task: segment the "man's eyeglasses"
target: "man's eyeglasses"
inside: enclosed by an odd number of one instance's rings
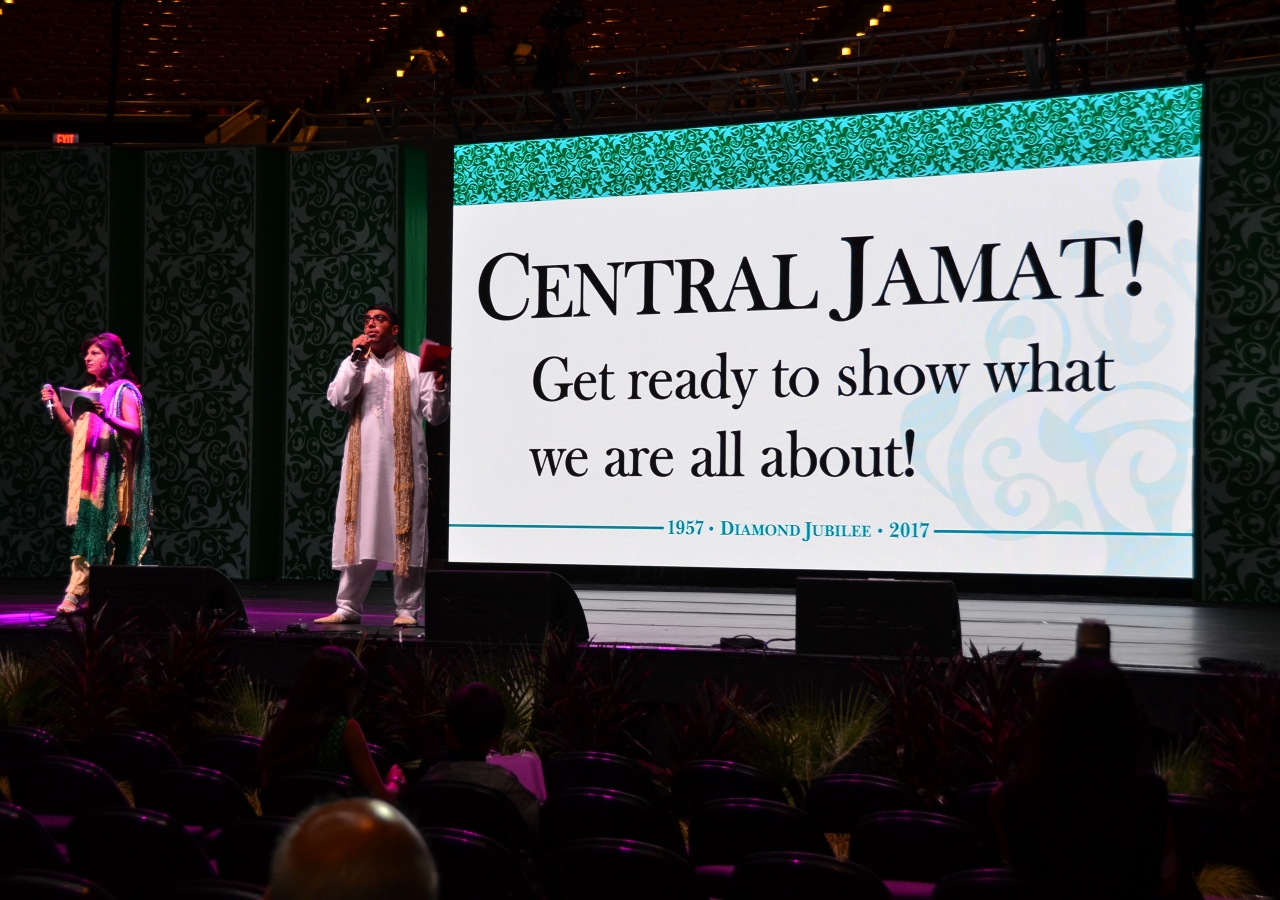
[[[363,319],[363,324],[367,325],[371,322],[379,324],[385,324],[390,322],[389,317],[383,314],[376,314],[374,315],[366,315]]]

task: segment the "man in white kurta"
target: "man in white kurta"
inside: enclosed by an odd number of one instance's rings
[[[365,350],[361,359],[344,358],[327,392],[328,402],[344,413],[359,413],[358,491],[354,525],[354,544],[348,540],[348,503],[352,434],[348,431],[335,519],[332,566],[341,572],[335,614],[315,620],[318,624],[359,623],[363,604],[377,570],[394,570],[397,553],[395,478],[394,391],[398,328],[395,312],[388,307],[374,305],[365,312],[365,332],[353,341],[353,351]],[[428,463],[422,419],[436,426],[449,418],[449,400],[443,372],[419,372],[419,356],[404,352],[408,373],[410,416],[409,440],[412,453],[412,513],[407,574],[394,576],[395,626],[416,626],[423,599],[427,541]]]

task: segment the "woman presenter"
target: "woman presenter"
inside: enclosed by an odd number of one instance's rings
[[[113,563],[118,549],[125,565],[151,564],[152,493],[149,443],[144,402],[120,337],[105,332],[87,339],[81,348],[87,373],[92,382],[83,391],[97,395],[97,401],[73,403],[74,418],[65,410],[56,392],[48,387],[40,393],[45,402],[52,401],[55,418],[72,439],[66,515],[67,524],[74,527],[71,552],[71,576],[58,614],[75,613],[88,599],[90,565]]]

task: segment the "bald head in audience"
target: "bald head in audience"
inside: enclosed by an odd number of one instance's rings
[[[308,814],[286,834],[274,856],[271,885],[264,900],[436,900],[437,876],[431,854],[419,833],[400,812],[386,802],[370,799],[349,799],[321,806]]]

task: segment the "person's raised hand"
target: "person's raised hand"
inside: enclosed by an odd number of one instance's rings
[[[65,415],[65,410],[56,391],[50,388],[42,388],[41,393],[41,397],[42,403],[47,403],[52,402],[55,412],[61,412]]]
[[[92,409],[95,414],[101,418],[105,418],[105,409],[101,402],[95,400],[92,404]]]
[[[352,347],[353,351],[359,348],[365,347],[371,343],[371,339],[363,333],[352,340]]]

